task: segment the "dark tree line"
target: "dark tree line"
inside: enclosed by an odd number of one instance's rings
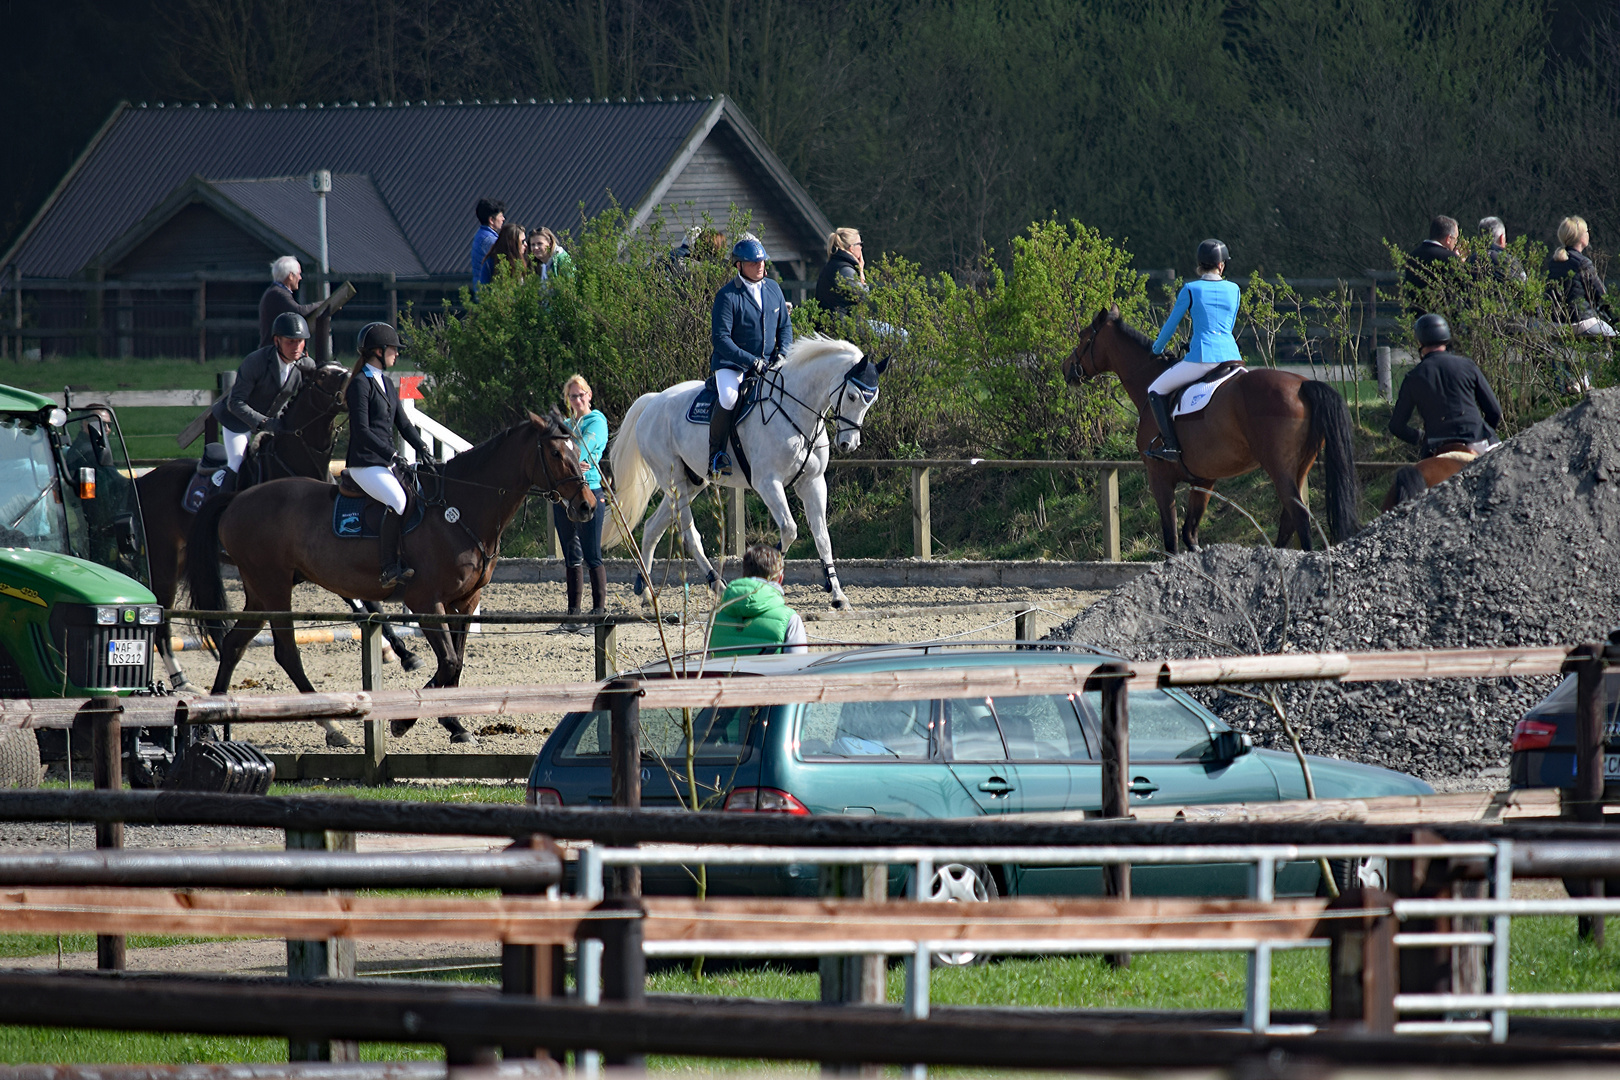
[[[236,102],[563,99],[730,93],[836,222],[864,228],[874,249],[900,251],[930,267],[968,272],[985,244],[998,249],[1037,217],[1077,218],[1127,242],[1142,266],[1189,269],[1191,247],[1204,235],[1222,234],[1244,269],[1351,273],[1384,263],[1380,239],[1415,242],[1434,212],[1471,222],[1490,212],[1542,240],[1566,213],[1585,215],[1600,249],[1620,242],[1620,0],[1370,0],[1330,5],[1271,0],[349,0],[10,0],[0,8],[0,74],[7,91],[0,132],[6,155],[0,231],[14,237],[119,98]]]

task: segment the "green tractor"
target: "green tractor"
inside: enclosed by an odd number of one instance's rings
[[[152,650],[163,613],[149,587],[144,528],[123,438],[111,410],[103,406],[68,410],[37,394],[0,385],[0,697],[79,697],[154,691]],[[0,787],[35,786],[41,777],[41,742],[49,759],[70,740],[67,732],[0,731]]]

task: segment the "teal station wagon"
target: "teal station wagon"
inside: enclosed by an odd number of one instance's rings
[[[738,812],[935,818],[1101,809],[1098,694],[1077,688],[1069,694],[736,707],[694,713],[696,787],[700,807]],[[1133,806],[1263,802],[1305,797],[1299,762],[1292,754],[1253,748],[1189,695],[1170,688],[1129,694],[1129,790]],[[915,645],[831,653],[708,661],[709,673],[732,677],[1106,662],[1112,658],[1069,651]],[[529,779],[528,801],[541,806],[608,806],[611,802],[609,713],[602,711],[566,715],[539,753]],[[942,867],[931,893],[986,895],[1100,894],[1102,877],[1097,867]],[[687,804],[686,741],[680,710],[642,709],[642,807],[677,810]],[[1309,762],[1319,798],[1357,798],[1431,793],[1431,787],[1414,777],[1372,766],[1313,756]],[[1139,895],[1243,895],[1248,884],[1245,866],[1136,867],[1132,891]],[[779,868],[709,868],[711,893],[814,895],[818,885],[814,865]],[[1300,863],[1279,871],[1278,893],[1310,894],[1320,881],[1315,863]],[[648,892],[691,892],[690,875],[646,869],[644,883]],[[906,886],[905,871],[895,867],[890,888],[897,893]]]

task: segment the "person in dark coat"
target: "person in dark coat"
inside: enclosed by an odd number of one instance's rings
[[[868,292],[864,274],[864,256],[861,238],[857,230],[849,228],[838,228],[828,235],[828,258],[819,275],[815,293],[816,302],[826,311],[838,314],[847,313]]]
[[[1559,321],[1572,325],[1578,334],[1607,337],[1617,336],[1615,316],[1607,301],[1605,285],[1592,260],[1585,253],[1590,241],[1589,227],[1582,217],[1572,216],[1561,221],[1558,231],[1560,246],[1551,257],[1548,270],[1548,288],[1553,293],[1554,307]]]
[[[1439,314],[1425,314],[1415,321],[1414,332],[1420,346],[1421,361],[1403,380],[1388,427],[1393,435],[1422,448],[1425,456],[1432,456],[1446,443],[1464,443],[1475,455],[1497,446],[1494,429],[1501,420],[1501,408],[1482,372],[1470,358],[1448,351],[1451,338],[1448,322]],[[1421,435],[1409,422],[1415,409],[1424,423]]]
[[[739,274],[718,291],[711,313],[712,369],[717,397],[710,423],[710,474],[718,476],[731,476],[732,462],[726,449],[740,403],[739,393],[743,377],[750,373],[759,374],[782,357],[794,339],[787,303],[779,285],[765,276],[766,250],[755,236],[746,233],[730,253]]]
[[[282,312],[272,325],[271,343],[249,354],[239,367],[235,381],[228,395],[215,402],[210,411],[220,426],[230,475],[222,486],[222,490],[235,490],[237,478],[251,434],[262,429],[280,431],[280,413],[301,388],[303,375],[315,368],[304,352],[311,333],[306,320],[298,312]]]
[[[1500,217],[1489,216],[1479,221],[1479,229],[1485,240],[1484,252],[1474,261],[1479,276],[1501,282],[1525,282],[1528,276],[1514,255],[1508,250],[1505,225]]]
[[[391,468],[395,457],[394,432],[415,449],[421,460],[432,461],[431,451],[400,405],[398,387],[383,373],[397,361],[401,342],[393,326],[379,322],[366,325],[356,339],[359,356],[346,391],[349,420],[349,441],[345,465],[351,478],[366,493],[386,506],[379,532],[382,586],[393,586],[413,578],[414,571],[404,559],[402,519],[407,503],[406,492]]]
[[[319,306],[319,302],[300,304],[296,296],[302,277],[301,265],[295,257],[289,255],[278,258],[271,265],[272,285],[262,294],[259,306],[259,349],[271,345],[272,327],[277,317],[285,313],[294,313],[307,320],[310,314]]]
[[[1445,264],[1462,262],[1457,250],[1459,226],[1455,219],[1440,214],[1431,220],[1429,237],[1408,254],[1404,274],[1404,297],[1408,313],[1414,316],[1427,313],[1430,298],[1423,295],[1435,284],[1444,280],[1445,270],[1440,268]]]

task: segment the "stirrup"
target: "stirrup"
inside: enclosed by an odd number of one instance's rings
[[[710,474],[717,476],[732,476],[732,463],[728,453],[723,450],[715,454],[710,464]]]
[[[1172,463],[1180,463],[1182,459],[1182,452],[1178,449],[1171,449],[1167,447],[1159,446],[1142,451],[1145,457]]]
[[[379,580],[380,584],[385,587],[396,586],[412,579],[415,573],[414,569],[401,563],[396,563],[382,570]]]

